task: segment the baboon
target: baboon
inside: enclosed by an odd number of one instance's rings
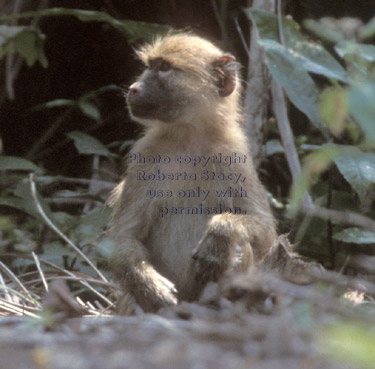
[[[134,145],[128,155],[126,177],[112,193],[114,210],[110,235],[116,247],[111,262],[112,269],[124,292],[119,302],[119,313],[133,314],[137,305],[149,313],[163,306],[176,304],[180,300],[196,300],[207,281],[217,281],[227,270],[244,271],[254,262],[260,262],[276,238],[275,224],[264,188],[259,180],[250,156],[249,144],[241,128],[240,84],[238,74],[238,64],[233,56],[224,53],[210,42],[193,34],[170,34],[140,48],[137,53],[146,69],[129,89],[127,103],[131,117],[144,126],[144,134]]]

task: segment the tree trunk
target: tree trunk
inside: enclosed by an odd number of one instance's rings
[[[247,79],[248,83],[245,93],[244,106],[245,104],[245,131],[251,145],[251,150],[255,165],[258,166],[261,159],[261,150],[264,138],[265,128],[265,124],[268,118],[268,108],[271,77],[264,63],[265,57],[264,51],[257,43],[258,35],[255,26],[251,25],[251,31],[248,70],[248,74]],[[256,0],[247,2],[250,7],[252,3],[252,8],[265,10],[275,12],[275,0]]]

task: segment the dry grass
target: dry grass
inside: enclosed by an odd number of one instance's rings
[[[32,256],[13,254],[3,254],[2,256],[23,258],[33,260],[35,264],[35,270],[18,275],[8,268],[4,263],[0,261],[0,316],[8,316],[12,315],[21,316],[28,316],[38,318],[42,309],[44,297],[48,294],[50,282],[57,280],[61,280],[79,283],[84,287],[84,292],[90,291],[92,295],[96,296],[94,300],[85,300],[77,295],[73,299],[83,308],[87,315],[95,316],[110,315],[113,313],[113,296],[116,290],[115,286],[108,282],[94,278],[81,272],[75,272],[64,269],[52,263],[42,259],[33,252]]]

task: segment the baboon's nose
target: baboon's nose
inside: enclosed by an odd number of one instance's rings
[[[140,82],[136,82],[132,84],[129,88],[129,92],[135,94],[139,93],[141,91],[142,87],[142,83]]]

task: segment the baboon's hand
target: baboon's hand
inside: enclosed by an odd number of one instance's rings
[[[226,237],[219,235],[214,231],[205,233],[198,245],[193,251],[192,257],[195,263],[195,280],[202,283],[206,283],[210,281],[217,281],[227,269],[229,264],[229,256],[230,250],[229,245],[229,241]]]
[[[153,269],[147,271],[147,276],[145,282],[145,288],[135,291],[136,299],[137,301],[144,311],[149,312],[154,312],[160,309],[161,307],[175,305],[178,303],[177,296],[176,298],[177,291],[173,283]]]
[[[153,280],[153,286],[151,286],[151,290],[153,290],[154,296],[151,292],[151,297],[154,301],[154,304],[162,306],[171,305],[176,305],[178,301],[176,295],[177,291],[173,283],[166,278],[158,274]]]

